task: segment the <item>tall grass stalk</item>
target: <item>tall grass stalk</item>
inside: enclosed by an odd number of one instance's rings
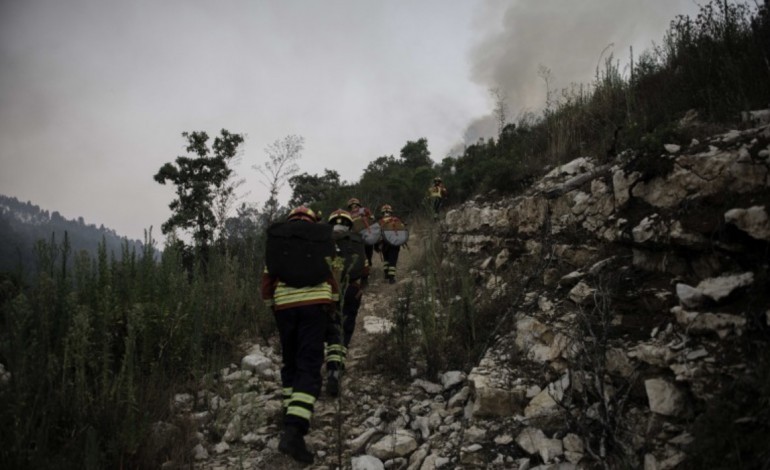
[[[205,277],[200,271],[190,272],[184,267],[182,253],[172,246],[159,256],[149,233],[142,253],[130,252],[126,244],[117,257],[107,252],[103,241],[94,260],[84,253],[69,254],[68,240],[38,243],[38,272],[35,284],[5,299],[0,306],[0,360],[11,374],[11,380],[0,387],[0,399],[5,405],[0,410],[0,458],[5,468],[83,468],[154,467],[170,456],[147,453],[151,443],[147,441],[152,423],[169,419],[168,400],[180,387],[196,388],[195,379],[229,361],[245,332],[253,336],[255,324],[268,325],[267,320],[254,317],[267,314],[258,306],[258,270],[249,258],[241,262],[218,251],[212,253]],[[72,257],[71,270],[67,269],[68,257]]]

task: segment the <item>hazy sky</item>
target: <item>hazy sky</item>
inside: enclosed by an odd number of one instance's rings
[[[426,137],[434,160],[439,161],[464,138],[472,142],[485,133],[485,120],[494,105],[488,91],[497,87],[506,94],[511,116],[543,107],[546,88],[537,70],[541,65],[551,69],[554,88],[591,80],[604,49],[625,63],[632,44],[636,53],[661,40],[670,20],[679,13],[696,14],[697,4],[690,0],[165,0],[0,0],[0,193],[58,211],[66,218],[84,217],[87,223],[103,224],[130,238],[141,238],[143,229],[153,226],[155,237],[161,239],[159,227],[168,216],[174,188],[157,184],[152,177],[163,164],[185,153],[181,132],[203,130],[213,137],[223,128],[247,135],[238,175],[247,179],[245,202],[263,202],[267,193],[252,165],[265,162],[265,146],[291,133],[305,137],[305,149],[300,165],[303,172],[322,173],[324,168],[337,170],[345,181],[356,181],[369,162],[382,155],[396,155],[407,141]]]

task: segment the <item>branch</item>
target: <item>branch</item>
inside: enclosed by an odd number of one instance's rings
[[[597,167],[593,170],[574,177],[559,186],[545,190],[542,194],[548,199],[553,199],[569,192],[581,186],[586,183],[595,179],[603,175],[608,172],[612,165],[610,163]]]

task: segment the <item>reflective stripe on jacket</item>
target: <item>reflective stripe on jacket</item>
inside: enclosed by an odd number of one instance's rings
[[[277,277],[270,275],[265,267],[262,279],[262,297],[266,305],[274,307],[274,310],[279,310],[306,305],[319,304],[331,304],[339,301],[339,288],[337,283],[332,276],[325,281],[315,286],[303,287],[291,287],[280,281]]]
[[[443,198],[447,196],[447,188],[442,184],[437,185],[430,186],[428,190],[429,197],[438,198]]]

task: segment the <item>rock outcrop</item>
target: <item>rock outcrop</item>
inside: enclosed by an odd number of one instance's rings
[[[520,447],[546,465],[552,462],[594,462],[615,451],[631,468],[668,469],[688,460],[687,447],[697,445],[691,435],[707,432],[691,423],[708,422],[709,408],[737,382],[761,372],[749,345],[760,339],[767,346],[768,307],[768,236],[767,207],[770,202],[770,126],[732,132],[689,146],[667,146],[659,156],[624,154],[607,166],[584,157],[552,170],[526,194],[492,202],[470,201],[446,214],[444,241],[455,257],[474,257],[473,271],[482,287],[491,279],[519,279],[508,283],[514,329],[501,337],[469,375],[473,393],[472,419],[513,418],[521,423],[520,429],[511,431]],[[574,431],[584,447],[567,457],[566,446],[553,439]],[[750,421],[751,408],[732,407],[736,420]],[[523,365],[511,369],[508,358],[511,344]],[[536,396],[526,390],[543,390]],[[503,257],[504,263],[489,262]]]
[[[767,442],[769,412],[760,410],[763,400],[735,402],[729,409],[715,409],[740,384],[763,383],[758,357],[768,346],[770,315],[768,279],[770,180],[770,125],[727,133],[701,143],[665,146],[659,155],[623,154],[608,164],[584,156],[552,170],[523,195],[501,199],[477,198],[449,211],[440,226],[449,265],[468,267],[476,285],[476,300],[494,298],[507,307],[499,313],[499,329],[478,364],[469,371],[445,371],[437,377],[414,377],[410,384],[396,384],[364,367],[372,338],[387,334],[397,323],[383,306],[393,303],[394,290],[376,281],[364,301],[340,400],[320,398],[307,444],[316,451],[316,468],[391,469],[424,470],[446,468],[553,469],[592,468],[601,462],[609,468],[671,469],[688,462],[716,423],[725,422]],[[170,407],[195,430],[189,448],[198,468],[296,468],[276,451],[280,412],[279,358],[277,345],[249,346],[240,366],[231,365],[194,393],[177,395]],[[158,423],[157,430],[168,430],[168,423]]]

